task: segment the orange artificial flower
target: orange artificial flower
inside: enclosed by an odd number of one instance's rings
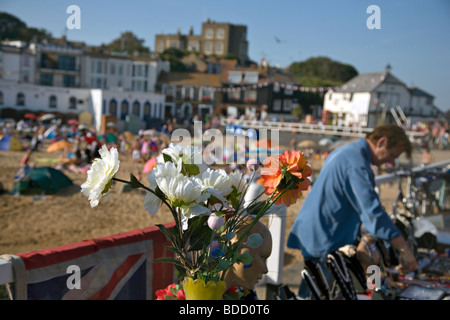
[[[269,196],[273,194],[276,196],[283,192],[281,196],[276,200],[275,204],[283,204],[289,206],[296,202],[297,199],[302,196],[302,191],[306,190],[310,185],[310,181],[308,178],[312,173],[311,167],[307,164],[307,160],[305,156],[302,152],[294,150],[292,151],[286,150],[281,156],[273,157],[269,157],[264,160],[264,168],[261,173],[262,180],[262,184],[265,188],[265,194]]]

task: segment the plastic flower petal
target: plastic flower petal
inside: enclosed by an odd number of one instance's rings
[[[274,188],[274,189],[280,184],[282,176],[282,174],[278,159],[274,157],[267,157],[263,162],[264,167],[262,171],[261,172],[261,177],[263,180],[263,186],[266,187]]]
[[[226,196],[231,193],[232,189],[231,181],[225,170],[220,169],[216,170],[208,169],[202,173],[202,182],[204,186],[213,188],[219,190],[222,196]]]
[[[288,206],[292,205],[302,194],[301,190],[306,190],[310,185],[310,181],[308,178],[312,173],[311,167],[307,164],[307,160],[305,156],[302,152],[294,150],[292,152],[287,150],[280,156],[267,158],[264,162],[264,168],[261,174],[262,178],[262,184],[265,188],[265,195],[277,197],[275,204],[284,204]]]
[[[148,211],[151,215],[155,215],[161,207],[162,201],[161,199],[152,193],[147,191],[145,194],[144,201],[144,209]]]
[[[302,152],[294,150],[292,151],[286,150],[281,156],[279,160],[281,167],[286,167],[286,171],[293,175],[297,176],[299,178],[307,177],[311,175],[312,171],[311,167],[307,163],[307,158]]]
[[[113,179],[119,168],[118,152],[116,148],[107,149],[106,145],[103,145],[99,152],[101,158],[96,158],[93,162],[87,174],[87,181],[81,185],[81,191],[90,201],[90,205],[92,208],[97,206],[103,195],[107,193],[111,185]]]

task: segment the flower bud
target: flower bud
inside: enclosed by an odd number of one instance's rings
[[[223,226],[224,220],[222,217],[218,217],[215,213],[212,213],[209,217],[207,223],[209,227],[213,230],[217,230]]]
[[[213,240],[210,245],[210,250],[212,251],[218,248],[219,246],[219,242],[215,240]]]

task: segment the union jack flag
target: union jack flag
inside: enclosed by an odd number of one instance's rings
[[[15,277],[15,299],[42,300],[147,300],[156,298],[155,292],[174,282],[174,267],[170,264],[153,262],[156,258],[174,256],[171,252],[165,249],[168,244],[164,234],[156,227],[131,231],[111,236],[86,240],[71,244],[23,253],[16,255],[16,259],[21,260],[22,268],[14,267]],[[75,277],[70,266],[75,266],[80,277],[79,288],[69,285],[71,277]],[[13,265],[18,266],[17,260]],[[165,227],[174,226],[170,224]]]

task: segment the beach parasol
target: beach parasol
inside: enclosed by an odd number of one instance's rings
[[[143,168],[143,173],[150,173],[156,165],[157,163],[157,158],[150,158],[145,164]]]
[[[331,138],[324,138],[320,140],[319,143],[320,146],[327,146],[332,145],[335,141],[335,139]]]
[[[40,119],[41,121],[45,121],[50,120],[55,118],[55,115],[53,114],[45,114],[41,116]]]
[[[128,131],[125,131],[124,134],[125,138],[129,141],[134,141],[136,137],[135,135]]]
[[[300,142],[299,142],[297,146],[300,148],[316,147],[315,146],[317,145],[315,141],[311,140],[305,140]]]
[[[38,116],[32,113],[26,113],[25,115],[24,113],[24,118],[28,119],[37,120],[38,118]]]
[[[72,143],[69,142],[65,140],[62,140],[55,142],[49,145],[47,149],[47,152],[51,153],[59,150],[64,150],[62,149],[68,148],[72,146]]]

